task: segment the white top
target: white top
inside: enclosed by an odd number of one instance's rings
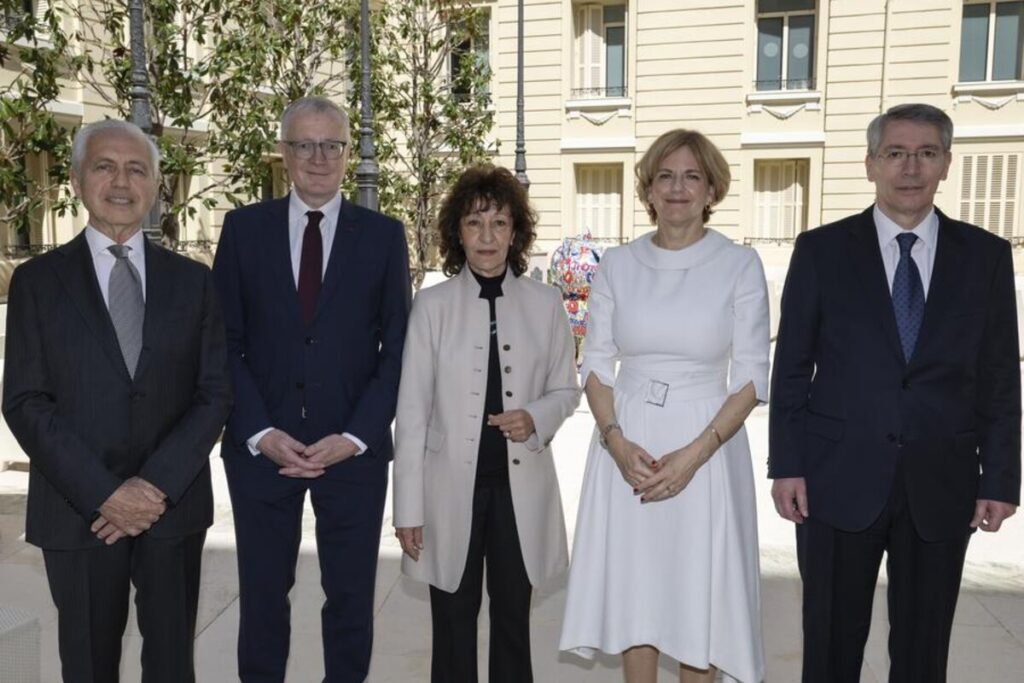
[[[293,275],[297,287],[298,283],[303,237],[308,222],[307,211],[319,210],[324,214],[319,226],[321,231],[323,248],[322,271],[322,279],[326,272],[335,234],[342,201],[340,192],[322,206],[315,208],[307,206],[296,193],[292,192],[289,196],[288,220],[290,253]]]
[[[930,277],[934,264],[938,235],[938,217],[933,208],[921,223],[909,230],[900,227],[880,210],[877,205],[872,210],[888,284],[891,292],[896,269],[900,258],[900,250],[896,237],[907,232],[913,233],[918,237],[911,249],[911,257],[917,265],[921,277],[924,293],[926,297],[929,289]]]
[[[100,290],[105,304],[109,307],[109,299],[108,295],[110,275],[117,258],[107,248],[118,243],[88,224],[85,231],[85,237],[92,255],[93,263]],[[143,298],[145,302],[146,290],[146,276],[144,246],[145,236],[141,229],[135,233],[124,243],[130,250],[128,256],[129,260],[139,273]]]

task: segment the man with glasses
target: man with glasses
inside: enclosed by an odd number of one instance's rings
[[[797,240],[785,285],[772,380],[769,469],[777,513],[796,524],[798,559],[803,583],[804,683],[859,682],[877,575],[883,553],[887,553],[890,681],[904,683],[945,682],[950,635],[968,539],[976,528],[995,533],[1019,504],[1021,397],[1014,277],[1010,244],[983,229],[949,218],[933,206],[936,190],[949,171],[953,124],[947,115],[931,105],[906,103],[877,116],[868,128],[867,178],[875,184],[876,204],[862,213],[801,235]]]
[[[371,653],[373,592],[389,461],[392,457],[390,425],[394,416],[401,358],[411,295],[404,228],[399,222],[346,201],[338,191],[348,160],[349,126],[345,112],[325,98],[307,97],[292,102],[282,115],[279,148],[293,186],[289,197],[240,208],[226,215],[213,272],[223,300],[236,402],[221,446],[235,519],[240,587],[239,676],[243,682],[285,681],[290,637],[290,600],[302,532],[302,511],[307,490],[316,516],[316,543],[326,601],[321,613],[326,682],[365,681]]]

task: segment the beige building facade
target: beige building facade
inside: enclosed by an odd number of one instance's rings
[[[527,0],[525,4],[525,109],[527,160],[531,195],[541,213],[540,250],[549,251],[561,238],[587,231],[610,242],[625,241],[651,229],[634,191],[633,165],[657,136],[674,127],[695,128],[709,135],[730,162],[734,183],[710,224],[736,240],[753,244],[761,250],[772,278],[781,279],[792,239],[800,232],[864,209],[873,201],[873,188],[864,177],[865,129],[872,118],[892,105],[917,100],[945,109],[955,123],[954,163],[936,201],[945,212],[1024,244],[1024,217],[1020,207],[1024,168],[1024,2],[998,0],[743,0],[715,2],[692,0]],[[502,163],[512,166],[515,136],[516,0],[490,1],[491,52]]]

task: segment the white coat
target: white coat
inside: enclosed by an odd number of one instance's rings
[[[460,584],[468,553],[478,452],[485,399],[490,342],[488,301],[479,297],[480,286],[467,267],[450,280],[421,291],[414,301],[404,348],[397,412],[394,469],[394,526],[398,528],[422,526],[424,547],[418,561],[402,557],[402,573],[452,593]],[[531,585],[538,586],[563,572],[568,556],[560,494],[549,444],[557,429],[578,405],[580,396],[571,332],[558,289],[526,277],[515,277],[509,268],[502,284],[503,295],[496,299],[496,318],[504,410],[525,409],[533,419],[536,433],[523,443],[508,442],[510,488],[523,559]]]

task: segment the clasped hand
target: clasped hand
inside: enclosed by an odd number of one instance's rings
[[[165,494],[152,484],[139,477],[132,477],[120,485],[99,508],[99,515],[91,526],[91,531],[109,546],[126,536],[137,536],[150,528],[166,510]]]
[[[697,441],[674,451],[669,452],[659,459],[655,459],[644,449],[626,438],[619,432],[614,432],[608,440],[608,448],[625,481],[633,488],[635,495],[640,495],[642,503],[662,501],[678,494],[689,484],[697,470],[706,462],[710,454],[704,452]]]
[[[331,466],[354,456],[359,450],[357,445],[349,439],[339,434],[331,434],[308,446],[298,441],[282,430],[272,429],[257,442],[257,449],[280,467],[279,475],[297,478],[315,478],[320,476]]]

